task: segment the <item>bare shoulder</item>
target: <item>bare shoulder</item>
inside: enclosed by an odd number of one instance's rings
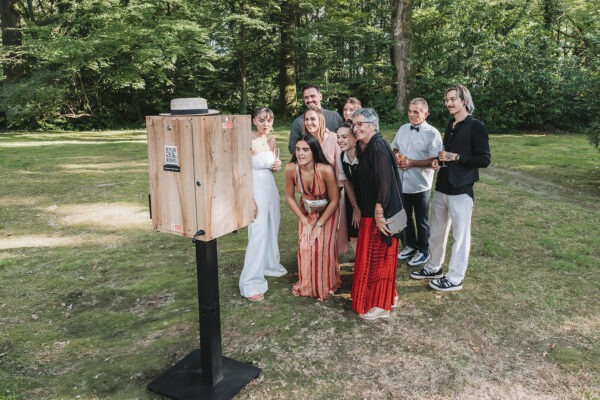
[[[335,177],[334,174],[333,168],[328,164],[317,163],[317,167],[319,171],[319,172],[323,178]]]
[[[296,168],[296,164],[291,162],[287,164],[285,168],[285,172],[286,176],[290,173],[291,174],[295,174]]]

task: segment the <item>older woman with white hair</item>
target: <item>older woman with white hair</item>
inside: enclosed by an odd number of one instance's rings
[[[360,190],[359,206],[362,216],[359,231],[352,290],[352,307],[361,317],[369,320],[389,317],[391,308],[395,307],[397,300],[397,294],[395,286],[398,248],[398,235],[403,226],[396,226],[392,229],[390,223],[398,217],[402,217],[403,210],[400,195],[400,178],[394,162],[394,156],[388,144],[378,131],[379,118],[372,108],[361,108],[353,114],[353,127],[356,139],[364,144],[358,170]],[[404,226],[406,220],[404,214]]]

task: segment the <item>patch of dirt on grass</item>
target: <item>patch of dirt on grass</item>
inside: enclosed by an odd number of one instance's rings
[[[157,309],[162,307],[173,302],[175,298],[175,292],[163,292],[163,293],[142,298],[136,300],[136,304],[134,308],[137,313],[141,311],[145,312],[153,309]]]

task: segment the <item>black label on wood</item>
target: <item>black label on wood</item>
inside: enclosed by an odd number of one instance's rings
[[[180,172],[180,166],[176,165],[165,164],[164,166],[163,164],[163,170],[166,171]]]

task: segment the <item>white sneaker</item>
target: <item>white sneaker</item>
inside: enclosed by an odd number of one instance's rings
[[[419,266],[429,261],[430,257],[431,257],[429,253],[425,254],[419,251],[418,250],[413,257],[408,263],[408,265],[412,267]]]
[[[415,250],[409,246],[406,246],[403,250],[399,252],[398,257],[399,260],[404,260],[409,258],[414,254]]]

